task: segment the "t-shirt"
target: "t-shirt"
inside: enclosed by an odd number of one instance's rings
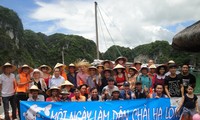
[[[177,77],[173,78],[169,76],[165,77],[165,87],[167,85],[168,86],[168,90],[171,97],[181,97],[181,86],[182,82],[181,78],[176,75],[176,76]]]
[[[196,103],[197,99],[198,99],[196,95],[195,94],[193,98],[189,98],[186,94],[184,95],[185,99],[183,105],[185,107],[189,109],[194,109],[196,107]]]
[[[2,84],[2,89],[1,94],[2,92],[2,97],[8,97],[14,95],[15,91],[14,84],[15,79],[15,75],[12,73],[11,72],[10,76],[6,76],[5,74],[1,74],[0,77],[0,84]]]
[[[189,73],[187,76],[185,76],[181,74],[178,75],[182,80],[184,88],[184,93],[188,92],[186,90],[186,89],[189,84],[195,85],[196,84],[196,80],[195,76]]]

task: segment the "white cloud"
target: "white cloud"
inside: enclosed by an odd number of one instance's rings
[[[186,0],[129,0],[99,0],[98,2],[108,28],[116,44],[122,46],[130,47],[132,48],[138,45],[151,42],[157,40],[167,40],[170,42],[175,33],[163,27],[166,26],[171,26],[177,24],[179,24],[177,28],[175,28],[177,32],[181,30],[185,27],[180,23],[191,20],[197,21],[200,17],[199,15],[200,13],[200,0],[194,0],[190,1]],[[73,34],[77,34],[85,37],[89,39],[95,40],[95,35],[94,12],[94,1],[90,0],[55,0],[49,1],[37,0],[36,3],[38,6],[30,15],[30,17],[40,22],[51,21],[55,22],[48,28],[44,28],[44,33],[51,34],[56,32],[59,28],[64,29],[71,30]],[[113,43],[108,34],[103,26],[103,22],[101,22],[102,27],[104,31],[105,39],[99,25],[100,51],[104,51],[113,44]],[[105,10],[106,14],[103,14]],[[109,18],[106,16],[109,15]]]

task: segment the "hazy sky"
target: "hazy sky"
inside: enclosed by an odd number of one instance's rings
[[[109,31],[110,35],[108,33],[105,26],[103,21],[98,13],[99,29],[99,35],[100,51],[103,52],[107,49],[114,44],[118,45],[132,48],[139,45],[151,42],[157,40],[166,40],[171,43],[173,36],[178,32],[188,26],[192,24],[200,19],[200,0],[95,0],[99,3],[98,9],[101,13]],[[94,2],[93,0],[0,0],[0,5],[7,7],[16,11],[19,16],[22,20],[25,29],[30,29],[36,32],[42,32],[49,35],[59,32],[59,33],[80,35],[84,37],[95,41]]]

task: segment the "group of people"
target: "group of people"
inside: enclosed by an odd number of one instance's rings
[[[119,57],[113,62],[108,59],[93,67],[87,60],[80,60],[70,64],[67,66],[58,62],[53,69],[47,65],[42,65],[35,69],[25,64],[18,68],[18,73],[16,77],[14,73],[17,67],[9,63],[5,63],[1,68],[2,73],[0,76],[0,104],[2,100],[6,120],[10,120],[8,111],[9,109],[9,101],[12,108],[12,118],[16,120],[16,107],[18,108],[18,112],[20,112],[19,102],[23,100],[26,101],[43,101],[56,102],[60,101],[64,102],[77,101],[103,101],[122,100],[154,98],[169,97],[182,97],[182,102],[176,111],[188,110],[191,112],[186,112],[187,118],[191,117],[190,115],[199,112],[197,100],[197,96],[193,92],[196,85],[196,78],[189,71],[189,65],[184,63],[181,67],[181,71],[177,71],[177,66],[174,61],[170,60],[167,64],[156,65],[153,60],[149,60],[148,65],[143,65],[140,61],[136,61],[131,65],[127,65],[127,58],[123,57]]]

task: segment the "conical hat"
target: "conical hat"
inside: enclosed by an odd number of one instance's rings
[[[90,66],[89,69],[93,69],[97,70],[98,69],[94,66]]]
[[[64,70],[66,67],[67,66],[61,63],[57,63],[54,68],[54,69],[60,67],[62,67]]]
[[[118,64],[118,60],[121,59],[124,61],[125,64],[127,62],[127,58],[122,56],[121,56],[119,57],[115,60],[115,64]]]
[[[156,68],[155,64],[151,64],[153,65],[149,66],[149,69],[156,69]]]
[[[125,67],[119,64],[117,64],[113,69],[113,70],[118,69],[125,69]]]
[[[69,67],[75,67],[75,64],[71,63],[70,62]]]
[[[58,90],[59,94],[60,93],[60,89],[58,87],[54,86],[52,87],[48,90],[46,92],[47,95],[50,96],[51,96],[51,91],[54,90]]]
[[[70,82],[67,80],[65,80],[64,83],[61,84],[61,88],[63,86],[69,86],[73,87],[74,85]]]
[[[43,76],[42,70],[41,72],[39,69],[34,69],[32,73],[31,71],[31,77],[33,77],[33,75],[35,72],[39,72],[40,74],[40,78],[44,77]]]
[[[25,64],[18,69],[18,73],[21,73],[22,72],[22,68],[29,68],[31,70],[29,72],[31,73],[33,70],[33,68],[26,64]]]
[[[48,72],[49,74],[52,70],[50,66],[46,65],[42,65],[37,69],[41,70],[43,68],[48,68]]]
[[[139,61],[135,61],[134,64],[134,65],[137,64],[141,64],[141,65],[143,64]]]
[[[2,72],[6,66],[11,66],[12,68],[11,72],[14,72],[16,70],[16,66],[13,65],[7,62],[8,63],[6,63],[2,66],[0,67],[2,68],[0,68]]]
[[[38,92],[42,92],[41,91],[36,85],[32,85],[29,89],[28,91],[29,93],[33,90],[37,90]]]
[[[134,70],[138,72],[139,71],[135,68],[137,67],[131,67],[128,69],[130,69]]]

